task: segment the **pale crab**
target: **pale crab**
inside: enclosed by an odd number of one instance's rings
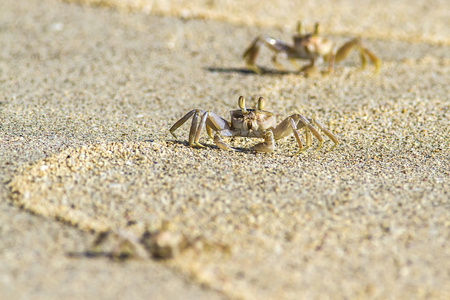
[[[205,126],[208,134],[219,148],[225,150],[237,151],[237,149],[231,147],[225,143],[223,137],[235,137],[264,138],[264,142],[259,143],[249,148],[249,150],[259,152],[271,152],[275,150],[275,140],[279,140],[286,137],[291,134],[295,136],[299,149],[295,155],[305,150],[311,146],[311,133],[316,137],[319,143],[316,151],[322,147],[323,139],[319,132],[313,127],[313,123],[324,132],[334,143],[329,151],[336,147],[339,142],[336,136],[331,133],[322,123],[314,119],[309,119],[299,114],[293,114],[285,119],[280,124],[276,125],[276,115],[271,112],[263,110],[265,105],[265,101],[263,97],[258,98],[257,109],[247,109],[245,105],[245,98],[241,95],[238,100],[239,110],[230,111],[231,121],[226,120],[212,112],[198,109],[194,109],[190,111],[180,119],[170,128],[170,132],[174,137],[178,139],[174,132],[182,125],[192,117],[192,121],[189,134],[189,146],[205,147],[199,141],[202,130]],[[299,129],[305,128],[306,147],[303,147],[300,136]],[[215,132],[214,137],[211,131]]]
[[[326,74],[332,71],[334,64],[344,60],[353,49],[358,49],[361,61],[361,68],[364,69],[367,62],[366,55],[375,67],[376,74],[379,70],[380,66],[380,60],[370,51],[364,47],[360,38],[355,38],[345,43],[338,49],[333,42],[325,38],[319,36],[319,23],[315,24],[314,32],[305,34],[302,30],[302,23],[298,21],[297,30],[297,34],[293,36],[293,46],[279,40],[265,36],[258,36],[245,51],[243,56],[249,69],[257,73],[261,73],[261,70],[256,66],[255,62],[262,45],[266,46],[275,53],[271,60],[277,68],[281,70],[283,69],[282,65],[277,62],[277,55],[280,54],[284,57],[289,59],[293,65],[307,76],[316,73],[316,62],[320,61],[324,61],[328,62],[328,68]],[[295,59],[309,60],[309,64],[300,68],[296,63]]]

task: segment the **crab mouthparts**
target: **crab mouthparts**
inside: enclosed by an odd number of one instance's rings
[[[254,123],[256,120],[256,114],[252,112],[249,112],[246,117],[245,123],[247,128],[247,129],[251,130],[253,127]]]

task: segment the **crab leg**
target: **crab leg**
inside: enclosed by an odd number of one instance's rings
[[[299,114],[295,114],[290,116],[280,123],[274,130],[274,136],[276,140],[283,138],[289,135],[290,133],[289,127],[291,127],[296,136],[295,130],[305,127],[306,143],[306,147],[301,149],[303,151],[309,148],[311,144],[311,133],[316,137],[319,142],[319,145],[316,151],[322,147],[323,142],[323,138],[313,126],[309,120],[303,116]]]
[[[189,134],[189,144],[190,146],[194,146],[196,145],[202,147],[204,147],[202,145],[198,144],[198,140],[196,144],[196,141],[195,141],[199,127],[201,127],[199,123],[199,116],[202,111],[200,110],[195,110],[195,113],[193,117]]]
[[[212,138],[213,140],[214,138],[213,134],[212,136],[212,131],[211,126],[210,128],[207,124],[206,126],[206,129],[208,136]]]
[[[243,55],[243,57],[245,60],[248,68],[256,73],[261,73],[260,69],[256,66],[255,62],[260,50],[261,45],[262,41],[261,42],[261,37],[256,37],[253,41],[250,46],[246,49]]]
[[[367,60],[365,56],[365,51],[364,53],[363,49],[359,49],[359,54],[361,62],[361,69],[365,69],[365,68],[367,64]]]
[[[223,129],[229,129],[230,127],[230,122],[222,118],[214,113],[208,111],[208,117],[206,127],[207,134],[213,139],[212,130],[219,131]]]
[[[202,130],[205,125],[206,120],[208,116],[208,112],[204,112],[199,124],[198,125],[196,129],[194,140],[193,141],[196,146],[203,148],[206,146],[204,146],[199,143],[200,135]],[[198,114],[194,115],[194,119],[195,119],[197,115]],[[195,124],[191,125],[194,126],[194,125]],[[192,131],[192,126],[191,129]],[[191,140],[191,137],[190,138]]]
[[[189,145],[192,146],[205,147],[199,143],[200,136],[203,129],[205,127],[208,134],[212,139],[213,137],[212,131],[230,130],[230,124],[224,119],[210,111],[204,111],[199,109],[195,109],[190,111],[184,116],[175,123],[170,129],[171,134],[178,139],[178,135],[175,135],[175,131],[181,126],[190,118],[192,117],[192,121],[189,133]]]
[[[348,41],[337,50],[335,56],[335,62],[337,63],[345,59],[353,48],[356,48],[359,52],[360,57],[361,61],[361,68],[364,69],[366,65],[366,55],[370,60],[375,67],[375,72],[378,72],[380,67],[380,60],[371,52],[367,49],[363,47],[360,38],[355,38],[355,39]]]
[[[313,119],[312,122],[318,126],[325,134],[326,135],[334,142],[334,145],[331,147],[329,151],[333,150],[337,145],[339,142],[339,141],[323,124],[317,120]]]
[[[272,58],[272,62],[277,69],[281,71],[284,69],[282,65],[283,64],[280,64],[277,60],[277,54],[275,54]]]
[[[344,44],[336,51],[335,58],[335,62],[337,63],[343,60],[348,56],[351,51],[355,46],[359,47],[361,42],[362,41],[358,38],[356,38],[349,41]]]
[[[296,123],[293,118],[289,118],[293,132],[299,146],[299,148],[298,152],[293,155],[296,155],[310,148],[311,144],[311,131],[318,138],[319,142],[319,146],[317,150],[320,149],[323,140],[319,133],[312,126],[307,119],[300,115],[298,115],[300,120],[300,117],[304,119],[300,124],[300,122]],[[300,136],[298,129],[302,128],[303,126],[305,129],[305,134],[306,144],[304,149],[302,146]],[[305,123],[305,121],[307,122],[309,123]]]
[[[308,137],[308,131],[310,131],[317,139],[319,143],[319,144],[316,150],[317,152],[322,146],[323,142],[323,138],[307,119],[301,115],[297,114],[299,115],[297,115],[300,121],[306,126],[305,130],[306,130],[307,147],[308,149],[311,143],[310,137]],[[309,138],[309,143],[308,141]]]
[[[184,116],[175,123],[170,129],[170,133],[178,140],[178,135],[175,135],[175,131],[186,122],[189,118],[193,117],[190,129],[189,138],[189,145],[194,146],[205,147],[198,143],[201,131],[204,125],[206,117],[207,117],[207,113],[201,110],[195,109],[190,111]],[[203,114],[202,118],[199,123],[199,116],[202,112]]]
[[[199,143],[200,136],[201,132],[206,125],[207,134],[214,139],[216,138],[212,136],[212,130],[219,131],[223,130],[227,130],[230,128],[228,122],[219,116],[214,113],[209,111],[205,111],[197,127],[194,140],[194,144],[200,147],[205,147]]]
[[[381,63],[377,56],[376,56],[370,51],[366,48],[363,48],[363,50],[367,56],[368,56],[372,63],[375,67],[375,73],[378,73],[380,68]]]
[[[296,129],[300,129],[306,126],[307,128],[311,130],[315,136],[318,135],[320,136],[310,122],[306,118],[299,114],[293,114],[281,122],[273,131],[275,140],[278,140],[283,138],[287,136],[291,133],[290,130],[291,126],[290,121],[292,118],[296,125],[295,126]],[[315,131],[316,134],[314,134]]]
[[[212,112],[209,111],[207,112],[208,116],[206,120],[207,131],[208,131],[208,127],[210,128],[209,130],[218,131],[220,131],[226,129],[230,129],[230,125],[229,122],[216,114]]]
[[[289,118],[291,126],[292,129],[295,137],[298,144],[299,148],[298,152],[293,155],[296,155],[301,152],[302,152],[303,147],[301,141],[300,135],[296,127],[295,121],[291,118]]]
[[[305,126],[306,136],[306,148],[305,150],[310,147],[311,143],[311,137],[310,133],[312,133],[317,139],[319,143],[319,144],[316,150],[317,152],[322,146],[323,142],[323,138],[307,119],[301,115],[297,114],[299,115],[297,115],[299,119],[306,127]]]
[[[305,132],[306,146],[304,150],[308,150],[306,149],[310,148],[312,142],[311,133],[307,128],[306,126],[305,128]]]
[[[196,109],[189,111],[189,112],[175,123],[170,129],[170,133],[177,139],[178,139],[174,132],[190,118],[197,110]]]
[[[293,67],[298,70],[302,68],[299,66],[294,58],[289,58],[289,60]]]
[[[328,57],[328,64],[327,73],[331,73],[335,64],[335,57],[336,49],[334,49],[330,55]]]
[[[315,74],[316,72],[317,74],[317,68],[315,64],[315,60],[316,59],[312,58],[310,59],[310,63],[304,66],[300,69],[300,72],[304,73],[306,77],[310,77],[310,76]]]
[[[295,119],[294,116],[296,115],[292,115],[284,120],[275,128],[273,130],[275,140],[279,140],[286,137],[290,134],[290,128],[289,130],[290,124],[290,119],[293,118],[294,118],[294,122],[297,123],[298,119]]]
[[[215,143],[220,149],[230,151],[241,151],[231,147],[224,142],[223,137],[241,136],[239,130],[234,130],[230,128],[228,124],[227,124],[225,129],[219,130],[216,133],[214,137],[214,141]],[[224,121],[226,120],[221,119]]]
[[[282,41],[268,37],[263,36],[259,36],[254,39],[250,46],[244,51],[243,57],[245,60],[248,68],[256,73],[261,73],[261,71],[256,65],[256,59],[259,53],[261,46],[264,45],[268,48],[276,53],[272,58],[272,61],[278,69],[282,69],[282,65],[277,62],[276,57],[277,53],[284,53],[287,57],[292,58],[296,58],[296,53],[295,49],[290,46],[286,43]]]

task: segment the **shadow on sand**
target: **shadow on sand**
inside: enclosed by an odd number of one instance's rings
[[[203,68],[209,72],[218,73],[238,73],[246,75],[277,75],[300,74],[300,72],[299,71],[291,70],[284,70],[270,69],[262,67],[259,67],[261,72],[262,73],[258,74],[246,68],[230,68],[210,67]]]
[[[191,147],[187,141],[171,140],[167,142],[169,142],[175,144],[181,145],[195,149],[202,150],[202,148],[198,147]],[[231,147],[237,152],[243,152],[252,153],[255,152],[248,149],[249,148],[235,147]],[[224,151],[215,145],[211,144],[201,143],[205,148],[212,149],[220,151]]]

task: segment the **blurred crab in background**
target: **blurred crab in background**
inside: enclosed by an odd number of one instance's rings
[[[361,68],[364,69],[367,63],[367,57],[375,67],[375,72],[378,73],[380,66],[380,60],[370,51],[364,47],[360,38],[355,38],[345,43],[338,49],[333,42],[325,38],[319,36],[319,23],[316,23],[313,33],[303,33],[302,27],[302,23],[298,21],[297,28],[297,34],[293,36],[293,46],[279,40],[265,36],[258,36],[245,51],[243,55],[247,65],[247,68],[259,74],[262,71],[257,67],[255,63],[262,45],[266,46],[275,53],[271,60],[278,69],[284,69],[277,61],[277,55],[279,54],[290,60],[293,65],[307,76],[311,75],[317,72],[316,66],[316,62],[320,61],[324,61],[328,62],[328,68],[326,74],[332,71],[334,64],[344,60],[353,49],[358,49],[361,61]],[[300,68],[296,63],[296,59],[309,60],[309,64]]]
[[[285,119],[280,124],[276,125],[276,115],[271,112],[263,110],[265,105],[265,101],[263,97],[258,98],[257,109],[247,109],[245,105],[245,99],[241,95],[238,100],[239,110],[230,111],[231,117],[231,121],[226,120],[212,112],[198,109],[193,109],[180,119],[170,128],[170,132],[174,137],[178,139],[174,132],[182,125],[192,117],[192,121],[189,134],[189,146],[205,147],[199,143],[201,131],[205,128],[209,136],[214,139],[215,144],[221,149],[226,150],[237,151],[224,142],[224,137],[236,137],[263,138],[264,142],[259,143],[251,147],[250,150],[260,152],[271,152],[275,150],[275,140],[279,140],[293,134],[299,147],[297,154],[307,149],[311,146],[311,133],[320,141],[316,151],[322,147],[323,141],[322,137],[312,124],[314,124],[324,132],[334,143],[330,151],[339,143],[338,139],[321,123],[314,119],[309,119],[299,114],[293,114]],[[303,147],[299,130],[305,128],[306,147]],[[215,132],[214,137],[211,131]]]

